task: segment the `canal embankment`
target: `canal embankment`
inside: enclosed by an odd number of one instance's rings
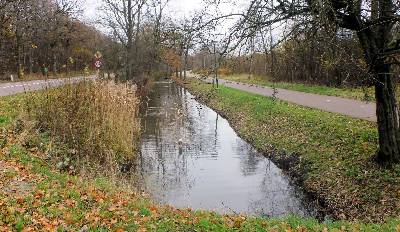
[[[382,167],[374,162],[374,157],[377,147],[377,131],[375,123],[354,119],[341,115],[303,107],[278,100],[225,87],[215,88],[210,84],[194,79],[188,79],[184,81],[177,81],[186,88],[201,101],[208,105],[226,118],[242,138],[252,144],[280,167],[299,180],[305,190],[321,202],[327,211],[336,219],[359,220],[378,222],[382,222],[389,218],[395,218],[399,217],[400,178],[400,165],[395,166],[390,169]]]
[[[399,230],[398,220],[389,220],[384,224],[373,224],[354,221],[335,221],[327,220],[321,224],[316,219],[291,216],[280,218],[268,218],[249,216],[238,214],[221,214],[209,211],[201,211],[190,209],[179,209],[166,205],[157,204],[145,194],[132,188],[126,181],[122,181],[125,185],[109,179],[108,175],[87,176],[80,172],[72,172],[63,168],[59,169],[52,159],[49,159],[50,151],[56,151],[59,155],[75,154],[74,150],[67,149],[67,144],[53,142],[57,135],[45,130],[30,130],[30,133],[21,133],[27,124],[21,124],[21,117],[25,114],[24,109],[27,99],[33,93],[0,98],[0,226],[0,230],[7,231],[179,231],[394,231]],[[118,173],[122,180],[126,180],[127,176],[123,173]],[[218,122],[226,123],[222,119]]]

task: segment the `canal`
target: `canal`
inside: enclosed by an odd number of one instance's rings
[[[307,217],[315,215],[314,208],[300,189],[290,181],[289,177],[272,162],[239,137],[227,121],[210,108],[197,101],[187,90],[172,82],[156,82],[149,96],[148,104],[142,112],[142,126],[143,131],[140,160],[138,164],[142,179],[142,184],[157,202],[178,207],[189,207],[195,209],[214,210],[221,213],[243,213],[251,215],[280,217],[291,214]]]

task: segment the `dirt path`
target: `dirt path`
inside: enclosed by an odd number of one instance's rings
[[[12,82],[1,84],[0,85],[0,96],[6,96],[24,92],[40,90],[40,89],[57,87],[63,85],[67,83],[74,83],[79,82],[85,79],[91,80],[95,77],[93,76],[85,77],[79,76],[81,77],[75,77],[58,79],[38,80],[29,81],[21,82]]]
[[[355,118],[376,122],[377,121],[376,114],[376,107],[375,103],[368,103],[356,100],[349,99],[331,96],[328,96],[301,92],[283,89],[276,89],[275,95],[278,99],[297,104],[303,106],[318,109],[329,112],[337,113]],[[225,86],[236,89],[242,90],[248,92],[270,97],[274,96],[274,91],[272,87],[261,86],[230,81],[219,79],[219,83]],[[208,82],[213,82],[210,78],[205,80]],[[198,78],[196,75],[190,74],[193,77]]]

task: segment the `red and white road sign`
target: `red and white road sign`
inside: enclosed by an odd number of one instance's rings
[[[102,62],[100,60],[96,60],[94,64],[94,66],[98,69],[100,69],[102,65]]]

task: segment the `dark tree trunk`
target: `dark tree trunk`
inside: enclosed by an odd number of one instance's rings
[[[188,61],[189,49],[185,49],[184,58],[184,63],[183,74],[183,78],[186,79],[187,75]]]
[[[18,79],[22,79],[23,77],[23,72],[22,55],[22,36],[18,34],[18,32],[17,31],[16,42],[16,48],[17,66],[17,75]]]
[[[378,161],[388,163],[396,162],[400,161],[400,141],[399,114],[396,93],[396,87],[393,75],[390,72],[390,65],[383,64],[376,66],[376,73],[377,81],[375,85],[377,112],[379,139],[379,144]]]
[[[133,45],[134,47],[133,40],[133,29],[134,25],[133,21],[133,17],[132,0],[128,0],[127,5],[127,16],[126,14],[127,20],[127,27],[126,32],[127,38],[126,53],[127,51],[126,62],[126,76],[125,80],[129,80],[133,79],[132,60],[133,62]]]
[[[56,76],[58,71],[57,62],[57,57],[54,51],[53,54],[53,70],[54,76]]]
[[[396,88],[394,76],[391,72],[391,65],[387,63],[387,58],[379,54],[386,49],[390,36],[390,26],[383,24],[377,29],[367,28],[357,32],[358,37],[365,54],[365,59],[369,65],[375,78],[374,82],[375,88],[377,122],[379,137],[379,150],[377,156],[378,162],[388,164],[395,163],[400,161],[400,137],[399,116],[399,112],[396,94]]]

